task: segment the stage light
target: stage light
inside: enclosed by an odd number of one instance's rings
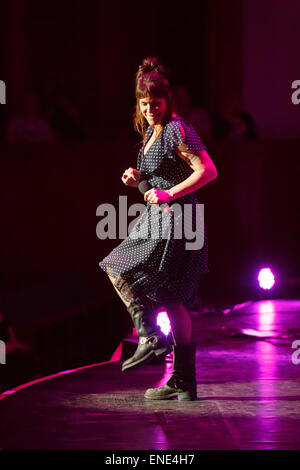
[[[160,311],[157,316],[157,324],[160,328],[163,333],[167,336],[170,332],[171,330],[171,326],[169,318],[166,311]]]
[[[272,289],[275,283],[275,277],[270,268],[268,267],[269,268],[264,268],[260,269],[258,276],[258,280],[259,284],[260,287],[265,290],[269,290]]]

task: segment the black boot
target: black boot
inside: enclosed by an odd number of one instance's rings
[[[148,301],[143,304],[138,301],[133,301],[127,309],[130,314],[139,337],[139,341],[137,349],[134,355],[123,363],[122,368],[123,371],[133,368],[151,361],[154,357],[161,358],[171,351],[171,346],[167,338],[161,331],[158,325],[156,325],[156,319],[154,316],[153,308],[154,304],[152,302]]]
[[[161,387],[148,389],[145,394],[145,398],[152,400],[162,400],[176,398],[181,401],[188,401],[197,400],[197,385],[196,381],[195,358],[196,347],[195,343],[184,345],[180,345],[173,346],[173,367],[174,371],[171,377],[166,384]]]

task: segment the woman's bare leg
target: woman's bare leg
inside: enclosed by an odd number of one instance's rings
[[[125,299],[120,292],[115,286],[114,284],[116,280],[116,279],[109,275],[108,276],[109,278],[112,283],[114,288],[121,299],[127,308],[128,306],[129,308],[130,302],[126,300]]]
[[[192,340],[192,329],[191,318],[189,312],[183,304],[182,302],[178,303],[169,303],[164,307],[166,307],[171,324],[174,338],[176,344],[190,344]]]

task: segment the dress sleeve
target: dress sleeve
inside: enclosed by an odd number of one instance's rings
[[[165,140],[165,150],[169,153],[173,153],[177,150],[175,149],[182,144],[185,144],[188,150],[197,151],[206,150],[206,147],[198,134],[192,126],[183,120],[174,120],[170,121],[167,125]]]

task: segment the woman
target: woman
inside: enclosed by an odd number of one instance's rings
[[[134,120],[135,128],[143,137],[143,145],[138,156],[137,169],[129,168],[124,171],[122,181],[126,186],[137,187],[140,182],[146,180],[149,186],[144,195],[147,206],[128,237],[100,262],[100,266],[109,276],[117,292],[127,307],[139,335],[139,344],[133,357],[124,362],[122,370],[130,369],[146,362],[155,356],[162,356],[168,353],[170,349],[165,337],[155,323],[154,307],[162,304],[166,307],[171,323],[174,341],[173,350],[174,371],[172,377],[163,387],[147,390],[145,395],[146,399],[166,399],[178,397],[179,400],[196,400],[195,345],[192,341],[191,319],[184,303],[195,299],[200,275],[207,271],[207,246],[206,235],[202,249],[186,249],[187,237],[185,233],[180,237],[176,236],[178,225],[188,223],[194,231],[198,221],[198,203],[195,191],[217,177],[215,166],[206,151],[205,147],[194,129],[181,118],[172,113],[170,88],[165,69],[156,58],[149,58],[144,60],[136,75],[136,110]],[[184,213],[185,205],[192,209],[188,214]]]

